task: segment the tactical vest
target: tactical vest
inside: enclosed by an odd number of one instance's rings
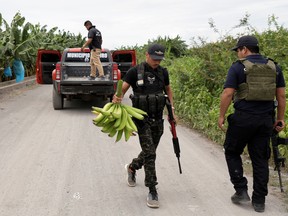
[[[246,82],[239,85],[234,96],[234,101],[244,99],[248,101],[273,101],[276,93],[276,68],[275,63],[271,60],[269,58],[267,64],[253,63],[248,60],[244,59],[239,61],[245,66],[244,71],[246,78]]]
[[[165,86],[163,73],[162,68],[156,72],[145,71],[144,62],[137,66],[137,79],[136,88],[133,90],[135,94],[130,97],[132,101],[133,106],[141,109],[147,112],[149,116],[153,118],[153,116],[158,115],[163,112],[166,100],[165,96],[163,93]]]

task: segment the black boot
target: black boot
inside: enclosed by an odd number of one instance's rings
[[[256,212],[264,212],[265,210],[265,204],[263,203],[256,203],[252,202],[253,207]]]
[[[231,201],[235,204],[239,204],[244,203],[250,201],[250,198],[247,192],[247,190],[244,190],[240,192],[236,192],[231,198]]]

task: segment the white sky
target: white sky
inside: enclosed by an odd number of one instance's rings
[[[223,34],[239,23],[239,21],[246,13],[250,14],[250,24],[260,31],[268,28],[268,16],[275,15],[278,19],[278,24],[288,27],[288,0],[244,0],[240,1],[230,0],[219,0],[217,1],[207,0],[196,1],[190,0],[101,0],[87,1],[63,0],[56,0],[42,1],[30,0],[13,2],[6,0],[1,0],[1,7],[0,12],[5,20],[10,24],[14,15],[19,11],[26,20],[24,21],[34,24],[47,25],[48,30],[53,27],[57,27],[61,30],[68,31],[75,34],[81,33],[83,37],[87,35],[87,31],[84,25],[85,20],[90,20],[101,31],[103,39],[103,47],[111,49],[119,48],[121,46],[132,46],[136,45],[140,46],[159,36],[163,37],[168,36],[172,39],[178,35],[185,41],[187,45],[191,45],[191,38],[203,37],[210,41],[216,40],[218,36],[209,26],[208,22],[211,17],[214,21],[216,26]]]

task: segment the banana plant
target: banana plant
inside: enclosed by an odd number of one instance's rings
[[[16,82],[21,82],[24,78],[25,70],[22,61],[29,59],[29,53],[33,48],[35,44],[35,36],[30,34],[30,30],[32,26],[29,22],[25,24],[25,18],[18,12],[14,16],[10,26],[4,21],[6,28],[1,39],[2,43],[1,49],[1,53],[4,58],[3,60],[7,61],[13,64],[13,71],[16,76]]]
[[[39,24],[33,25],[27,21],[25,24],[25,17],[21,16],[20,12],[15,14],[10,26],[3,18],[0,13],[0,34],[1,32],[0,41],[0,64],[4,66],[4,63],[9,62],[9,65],[14,65],[13,71],[16,76],[16,81],[20,81],[24,79],[25,71],[27,76],[28,76],[34,73],[34,67],[36,59],[37,49],[52,49],[61,51],[67,47],[75,47],[80,46],[84,43],[84,39],[80,34],[76,36],[68,31],[68,32],[58,30],[58,27],[55,27],[48,31],[46,26],[41,27]],[[24,69],[23,62],[25,66],[25,70]],[[1,28],[3,24],[3,29]]]
[[[7,75],[7,74],[5,75],[5,71],[9,71],[11,72],[10,64],[9,63],[11,60],[12,53],[10,53],[6,46],[4,46],[9,40],[8,33],[4,30],[9,28],[9,26],[5,19],[3,19],[1,12],[0,14],[0,55],[0,68],[4,67],[3,68],[4,70],[1,69],[0,77],[2,78],[4,74],[4,77],[8,76]],[[10,75],[12,76],[10,72],[9,77]]]

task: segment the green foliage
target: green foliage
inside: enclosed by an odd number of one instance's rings
[[[284,72],[284,74],[288,79],[287,75],[288,65],[288,54],[287,56],[288,50],[288,30],[282,26],[279,26],[274,16],[269,17],[269,25],[267,30],[260,34],[261,33],[254,32],[257,37],[259,38],[259,42],[261,46],[262,54],[271,58],[278,62]]]
[[[116,49],[119,50],[132,49],[136,50],[137,56],[137,63],[139,63],[145,61],[145,53],[146,53],[149,46],[151,44],[157,43],[163,45],[165,48],[165,59],[164,64],[166,65],[170,65],[173,60],[173,59],[181,57],[186,55],[188,48],[188,47],[185,43],[180,37],[181,36],[176,36],[175,38],[165,37],[163,38],[159,36],[157,39],[148,40],[147,44],[146,44],[142,46],[129,46],[127,47],[123,46]]]
[[[78,47],[82,46],[85,40],[81,35],[75,35],[69,32],[61,31],[56,27],[53,28],[48,31],[45,26],[41,27],[39,24],[33,25],[29,22],[25,23],[25,18],[21,16],[20,12],[17,12],[14,17],[10,25],[3,19],[1,13],[0,16],[0,68],[7,64],[11,65],[14,59],[19,59],[23,62],[27,77],[35,73],[35,64],[37,52],[38,49],[50,49],[62,51],[67,47]]]
[[[178,58],[185,55],[188,47],[185,43],[185,41],[181,40],[180,36],[178,35],[174,38],[166,37],[166,36],[163,38],[159,36],[157,39],[148,41],[148,45],[150,44],[157,43],[162,45],[165,46],[165,55],[167,59],[176,58]]]
[[[214,95],[219,95],[219,89],[221,89],[225,80],[226,74],[231,64],[235,59],[235,55],[229,51],[234,44],[234,40],[230,37],[228,37],[224,40],[217,42],[204,44],[200,47],[194,47],[189,50],[191,56],[194,56],[203,60],[203,64],[201,69],[198,74],[202,77],[202,81],[207,88],[210,93]]]
[[[219,40],[213,43],[207,43],[204,39],[200,39],[200,44],[195,43],[193,47],[188,50],[185,57],[175,59],[171,65],[167,64],[171,77],[171,83],[174,94],[174,105],[176,108],[176,113],[179,117],[212,140],[220,144],[224,142],[225,134],[219,129],[217,124],[219,113],[220,97],[229,67],[237,58],[236,53],[229,50],[236,44],[237,40],[242,34],[239,34],[236,39],[227,34],[221,35]],[[258,38],[260,46],[260,50],[262,54],[277,61],[282,70],[286,80],[288,80],[287,65],[288,59],[287,55],[288,47],[288,29],[278,25],[275,16],[269,17],[268,29],[260,33],[255,30],[249,23],[249,16],[245,16],[236,27],[246,27],[243,33],[254,35]],[[288,146],[281,146],[281,151],[288,161]],[[233,110],[233,105],[231,104],[227,113],[227,117]],[[215,32],[220,32],[212,22]],[[286,122],[288,118],[288,111],[285,115]],[[286,88],[286,96],[288,90]]]
[[[202,59],[194,56],[187,56],[179,59],[175,59],[172,65],[168,67],[170,74],[171,85],[173,89],[174,97],[174,105],[176,108],[177,117],[178,116],[195,129],[199,130],[210,138],[214,141],[219,141],[217,140],[223,139],[223,134],[219,133],[217,126],[219,103],[219,95],[213,95],[209,88],[211,87],[210,83],[204,80],[208,77],[203,77],[203,73],[202,69],[205,63]]]

